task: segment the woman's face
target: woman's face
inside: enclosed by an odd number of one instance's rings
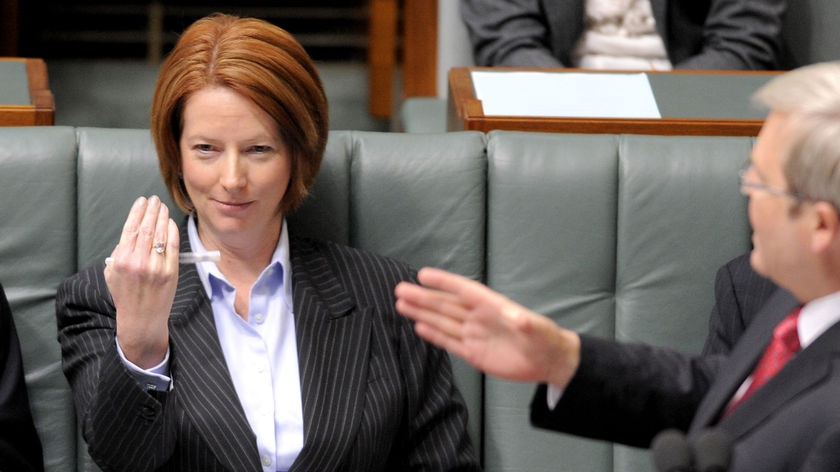
[[[195,208],[199,224],[199,235],[207,249],[217,249],[222,245],[246,246],[272,241],[276,242],[281,224],[280,203],[289,185],[291,168],[291,159],[276,123],[267,113],[250,100],[225,87],[208,87],[194,94],[187,100],[183,112],[183,127],[180,143],[180,150],[183,178],[187,192]]]

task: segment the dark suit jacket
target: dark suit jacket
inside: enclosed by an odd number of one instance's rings
[[[781,32],[782,17],[788,0],[650,0],[659,34],[663,39],[670,60],[675,68],[694,69],[730,69],[761,70],[778,68],[782,49]],[[584,31],[584,0],[461,0],[461,13],[470,33],[476,64],[483,66],[545,67],[571,67],[571,51]]]
[[[393,289],[398,280],[413,279],[414,272],[400,263],[342,246],[292,237],[290,244],[295,322],[300,368],[304,423],[304,445],[292,471],[477,470],[477,460],[467,433],[467,411],[453,382],[448,354],[418,339],[408,321],[395,313]],[[91,455],[104,470],[144,470],[261,471],[255,439],[235,391],[218,340],[209,301],[193,265],[182,265],[170,321],[170,372],[175,388],[167,393],[146,393],[126,372],[115,349],[115,313],[103,276],[102,264],[71,277],[60,286],[57,299],[59,338],[62,346],[64,371],[71,384]],[[182,228],[182,250],[190,250],[186,230]]]
[[[732,259],[718,270],[715,281],[715,301],[709,319],[709,328],[703,351],[703,355],[720,354],[728,354],[762,306],[778,287],[774,282],[756,273],[750,264],[750,252]]]
[[[538,426],[599,439],[619,442],[640,447],[648,447],[655,434],[667,428],[678,427],[695,434],[707,427],[719,426],[734,438],[734,453],[730,471],[836,471],[840,460],[840,376],[840,323],[833,326],[787,364],[781,372],[718,424],[720,414],[737,389],[750,373],[770,339],[773,329],[799,302],[787,291],[779,288],[749,326],[721,369],[710,369],[707,363],[709,356],[690,356],[665,349],[617,343],[583,336],[581,366],[555,409],[549,412],[545,399],[545,386],[540,386],[532,404],[532,421]]]
[[[40,440],[37,434],[31,414],[19,343],[12,314],[2,286],[0,286],[0,471],[42,471],[44,467]]]

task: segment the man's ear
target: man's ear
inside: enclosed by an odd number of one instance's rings
[[[817,201],[812,203],[816,222],[812,239],[812,249],[817,253],[823,252],[835,245],[840,244],[840,217],[837,210],[831,203],[824,201]]]

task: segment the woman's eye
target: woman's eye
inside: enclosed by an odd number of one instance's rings
[[[255,153],[262,154],[270,152],[271,148],[270,146],[262,145],[256,145],[258,146],[254,146],[251,148],[251,152]]]
[[[207,144],[200,144],[195,146],[195,150],[202,152],[210,152],[214,149],[211,145]]]

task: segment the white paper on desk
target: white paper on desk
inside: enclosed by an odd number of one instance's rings
[[[495,71],[471,71],[472,79],[477,99],[481,100],[485,116],[591,117],[612,118],[661,118],[648,78],[645,73],[609,73],[513,71],[509,72]]]

